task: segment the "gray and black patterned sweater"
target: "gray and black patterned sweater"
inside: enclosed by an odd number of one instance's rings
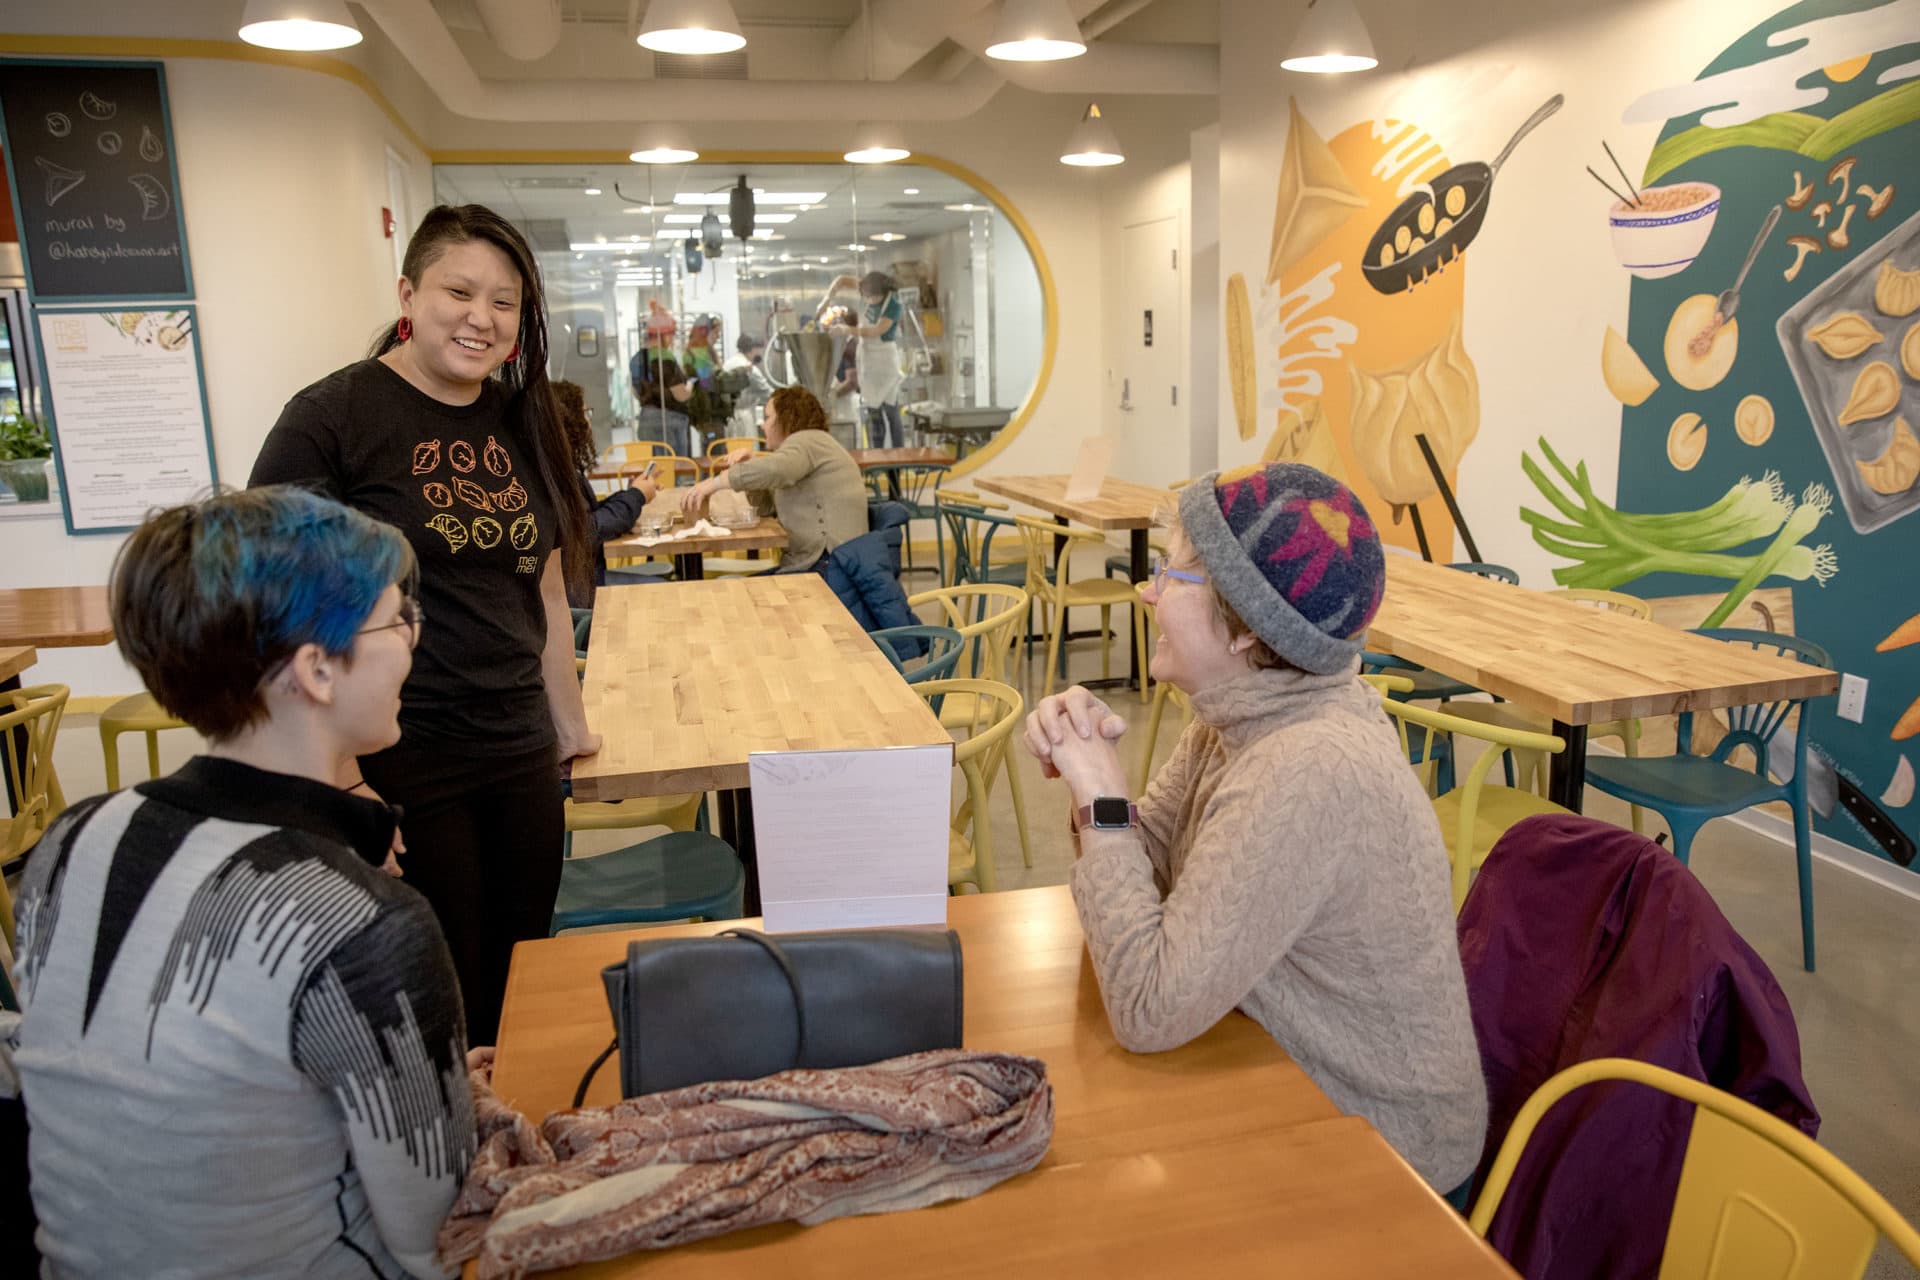
[[[45,1276],[435,1277],[434,1237],[473,1156],[474,1136],[458,990],[445,944],[431,911],[417,892],[377,870],[393,833],[390,809],[314,781],[200,756],[172,776],[74,806],[41,838],[17,902],[17,978],[24,1009],[14,1046],[31,1128],[31,1185]]]

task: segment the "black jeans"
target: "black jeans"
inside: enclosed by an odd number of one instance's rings
[[[446,744],[414,745],[405,742],[361,761],[365,777],[386,802],[403,807],[401,828],[407,852],[400,859],[405,881],[428,899],[445,935],[464,998],[468,1043],[475,1046],[495,1044],[512,948],[519,941],[548,936],[563,863],[563,801],[559,771],[552,746],[510,757],[476,758]]]

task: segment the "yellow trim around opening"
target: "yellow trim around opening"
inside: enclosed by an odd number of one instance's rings
[[[269,50],[237,41],[143,37],[105,37],[0,33],[0,53],[24,56],[84,56],[229,60],[287,67],[331,76],[358,87],[432,164],[628,164],[627,154],[612,150],[436,150],[429,146],[366,73],[350,62],[319,54]],[[995,203],[1021,237],[1039,276],[1043,305],[1043,355],[1032,389],[1007,425],[987,443],[953,466],[952,475],[966,475],[1001,452],[1028,424],[1052,378],[1058,343],[1058,296],[1051,268],[1030,222],[999,189],[972,170],[938,156],[916,152],[900,163],[922,164],[967,183]],[[845,164],[843,154],[833,151],[704,151],[695,164]]]

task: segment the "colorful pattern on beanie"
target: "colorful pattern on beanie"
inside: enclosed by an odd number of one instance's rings
[[[1377,530],[1357,496],[1342,483],[1311,467],[1281,463],[1254,464],[1223,473],[1216,481],[1216,499],[1231,531],[1272,588],[1303,618],[1326,635],[1345,640],[1364,631],[1376,613],[1384,588],[1384,563]]]

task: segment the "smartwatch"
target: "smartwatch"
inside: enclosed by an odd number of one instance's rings
[[[1095,830],[1125,830],[1136,826],[1138,820],[1136,806],[1124,797],[1102,796],[1095,798],[1091,804],[1080,808],[1077,814],[1076,830],[1091,828]]]

